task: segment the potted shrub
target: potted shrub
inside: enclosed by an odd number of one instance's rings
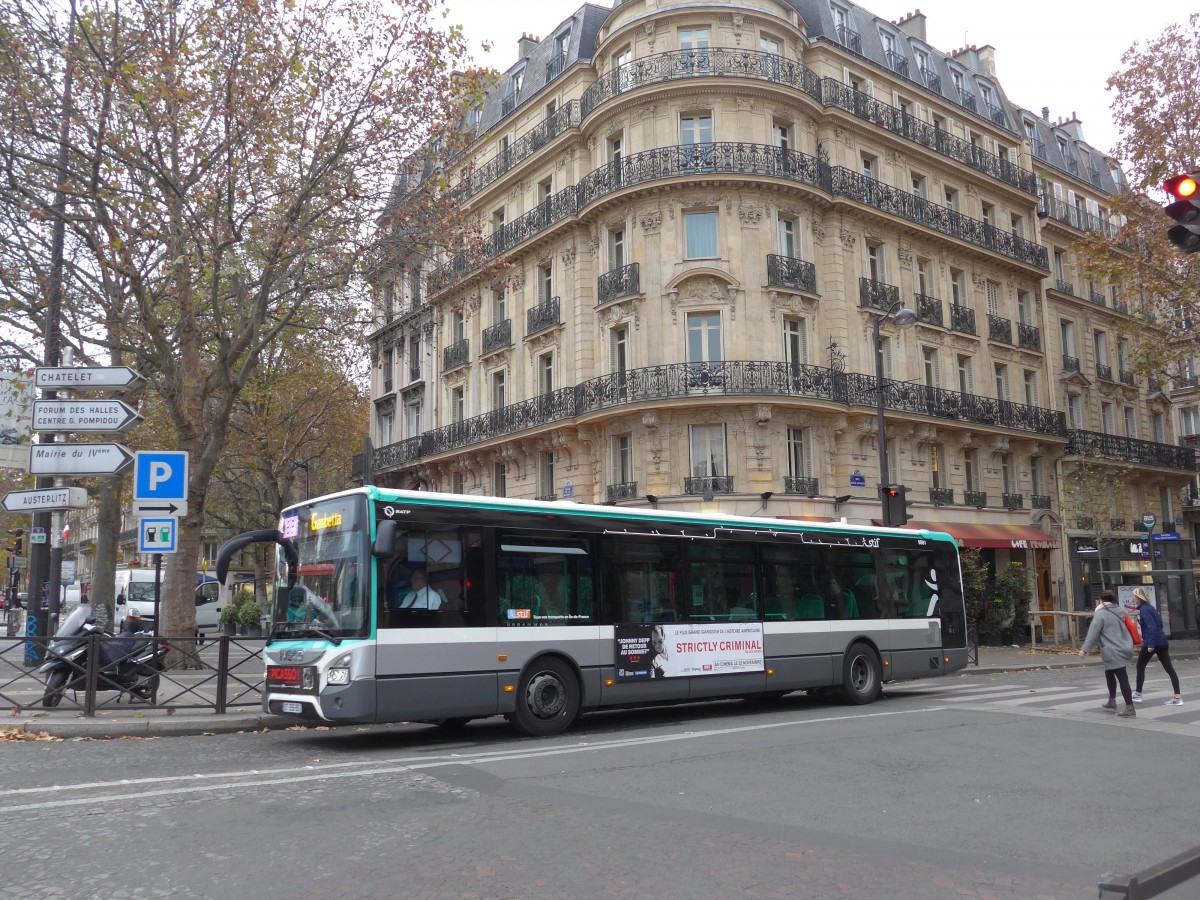
[[[225,636],[235,636],[239,620],[239,607],[237,603],[232,601],[220,610],[219,619],[219,623]]]
[[[248,637],[262,637],[262,624],[263,610],[260,604],[255,600],[251,599],[241,605],[238,612],[238,620],[245,628],[245,632]]]

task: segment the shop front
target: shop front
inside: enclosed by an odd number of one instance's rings
[[[1146,541],[1146,535],[1109,538],[1098,542],[1095,537],[1073,537],[1069,539],[1073,603],[1075,611],[1084,612],[1093,610],[1100,592],[1139,585],[1153,586],[1159,609],[1173,633],[1196,632],[1195,612],[1196,591],[1192,565],[1193,555],[1192,544],[1177,532],[1153,533],[1153,541]]]

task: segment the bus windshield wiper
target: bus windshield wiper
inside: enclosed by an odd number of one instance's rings
[[[339,646],[342,640],[342,638],[333,635],[315,627],[311,627],[309,631],[326,640],[335,646]]]

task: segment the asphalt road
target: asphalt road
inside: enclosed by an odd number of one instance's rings
[[[1153,667],[1137,720],[1119,720],[1101,709],[1104,679],[1097,668],[965,676],[893,687],[874,706],[848,707],[795,695],[773,704],[730,702],[591,715],[562,737],[539,740],[516,738],[501,719],[475,723],[450,736],[426,726],[283,731],[164,739],[0,744],[0,795],[7,838],[0,853],[0,897],[525,898],[637,897],[1091,898],[1104,871],[1135,871],[1200,843],[1193,807],[1200,736],[1200,662],[1179,662],[1186,705],[1162,707],[1169,692],[1161,670]],[[1200,896],[1198,884],[1167,896]]]

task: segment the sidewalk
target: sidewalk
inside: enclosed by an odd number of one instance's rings
[[[286,728],[292,720],[265,714],[257,707],[238,707],[223,715],[201,710],[183,710],[172,713],[166,709],[134,707],[101,710],[94,718],[86,718],[77,710],[27,708],[6,719],[0,717],[0,740],[28,740],[43,732],[57,739],[145,739],[190,735],[210,735]],[[1050,646],[1035,649],[1012,647],[980,647],[979,666],[970,665],[952,677],[1028,670],[1063,668],[1101,665],[1097,655],[1080,658],[1075,652]],[[1171,653],[1174,660],[1200,658],[1200,649],[1190,640],[1181,640]],[[29,738],[5,734],[11,730],[26,732]]]

